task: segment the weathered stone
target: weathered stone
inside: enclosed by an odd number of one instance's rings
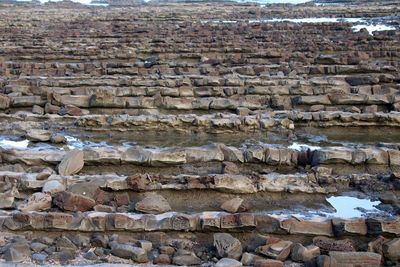
[[[83,168],[84,164],[83,156],[83,152],[79,150],[72,150],[66,154],[58,166],[58,173],[63,176],[67,176],[72,175],[77,173]]]
[[[238,211],[242,205],[244,201],[244,200],[238,197],[225,201],[221,206],[221,210],[222,209],[226,211],[231,213],[235,213],[238,212]],[[244,211],[243,209],[242,211]]]
[[[172,263],[176,265],[183,266],[198,265],[201,263],[201,259],[197,257],[194,253],[190,251],[180,250],[181,251],[178,250],[173,257],[172,262]]]
[[[253,265],[254,265],[255,261],[262,259],[264,259],[264,258],[258,255],[252,253],[244,252],[241,259],[241,263],[246,266]]]
[[[26,138],[32,141],[43,142],[51,141],[50,140],[53,134],[49,131],[45,130],[31,129],[33,130],[28,130],[26,134]]]
[[[92,209],[95,204],[94,200],[87,197],[76,194],[71,193],[69,192],[63,191],[55,194],[53,199],[53,203],[60,208],[64,210],[73,211],[87,211]]]
[[[160,195],[156,194],[149,194],[148,196],[136,204],[135,207],[136,210],[141,212],[148,213],[157,214],[166,212],[171,211],[171,208],[169,204],[165,198]]]
[[[234,259],[228,258],[221,258],[215,265],[215,267],[239,267],[243,265],[242,263]]]
[[[337,240],[333,240],[326,237],[315,237],[313,240],[313,244],[319,247],[321,251],[321,253],[326,253],[330,251],[339,251],[352,252],[356,251],[354,243],[350,240],[349,239]]]
[[[330,258],[335,260],[338,266],[380,266],[381,262],[381,255],[375,253],[369,252],[348,252],[330,251],[329,254]]]
[[[316,246],[312,245],[305,247],[301,244],[297,243],[292,247],[291,252],[291,258],[293,261],[304,262],[309,261],[316,257],[320,255],[320,248]]]
[[[293,243],[290,241],[283,241],[283,240],[276,242],[258,247],[256,250],[257,253],[261,254],[274,259],[283,261],[287,259],[290,253]]]
[[[37,105],[34,105],[32,108],[32,113],[40,115],[43,115],[44,113],[44,108],[41,107]]]
[[[277,260],[265,259],[261,259],[263,260],[256,260],[254,263],[254,267],[283,267],[284,265],[285,264],[281,261]]]
[[[38,192],[33,194],[26,200],[26,202],[19,205],[18,204],[18,209],[24,212],[31,211],[45,211],[51,208],[52,199],[50,195],[43,193]]]
[[[44,180],[48,178],[48,177],[54,173],[53,169],[46,167],[48,168],[43,169],[36,177],[37,180]]]
[[[240,171],[239,170],[237,166],[237,165],[232,162],[223,162],[222,165],[222,169],[223,167],[222,173],[227,174],[239,174]]]
[[[382,245],[383,253],[386,259],[388,259],[393,262],[399,261],[400,259],[400,238],[396,238],[392,240],[388,242],[387,242]]]
[[[43,186],[42,188],[42,192],[45,193],[52,195],[59,192],[64,191],[65,191],[65,187],[63,184],[56,180],[50,180],[52,181],[47,181]]]
[[[222,258],[230,254],[231,253],[242,253],[242,246],[239,240],[226,233],[217,233],[213,235],[213,244],[217,251],[218,257]]]
[[[60,143],[66,143],[67,141],[66,137],[62,135],[54,135],[52,136],[50,141],[53,143],[59,144]]]
[[[141,263],[145,263],[149,261],[147,255],[146,251],[142,248],[134,247],[129,245],[119,244],[112,244],[111,249],[111,254],[115,255],[115,256],[127,259],[131,259],[137,262]]]

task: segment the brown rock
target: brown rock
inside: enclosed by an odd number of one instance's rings
[[[244,201],[244,200],[238,197],[234,198],[224,202],[221,206],[221,210],[222,209],[228,212],[232,213],[236,213],[241,207],[243,208],[247,208],[243,205]]]
[[[226,174],[238,174],[240,173],[239,169],[235,163],[226,161],[222,163],[223,173]]]
[[[254,263],[254,267],[283,267],[284,265],[285,264],[281,261],[277,260],[266,259],[262,259],[264,260],[256,260]]]
[[[72,150],[66,154],[58,166],[58,173],[63,176],[67,176],[72,175],[77,173],[83,168],[84,164],[83,155],[84,155],[82,151],[78,150]]]
[[[58,106],[53,105],[50,103],[46,103],[45,108],[45,113],[50,114],[59,114],[60,110],[60,107]]]
[[[148,196],[139,202],[135,204],[135,209],[138,211],[146,213],[150,213],[157,214],[166,212],[171,211],[171,208],[169,204],[165,198],[160,195],[156,194],[149,194]]]
[[[381,255],[377,254],[378,253],[366,252],[348,252],[334,251],[330,251],[329,254],[330,258],[335,260],[338,266],[380,266],[381,264]]]
[[[281,260],[283,261],[287,259],[290,253],[293,243],[290,241],[286,241],[280,240],[280,241],[265,245],[266,246],[261,246],[256,249],[256,252],[266,256],[277,260]]]
[[[32,108],[32,113],[40,115],[43,115],[44,113],[44,108],[41,107],[37,105],[34,105]]]
[[[349,239],[337,240],[333,240],[326,237],[318,237],[320,236],[313,238],[313,244],[319,247],[321,251],[321,253],[326,253],[330,251],[343,251],[352,252],[356,251],[354,243],[350,240]]]
[[[303,262],[307,262],[320,255],[320,248],[316,246],[312,245],[305,247],[301,244],[297,243],[292,247],[291,252],[291,259],[294,261]]]
[[[68,192],[64,191],[56,194],[55,195],[53,199],[53,203],[60,208],[64,210],[73,211],[86,211],[90,210],[95,206],[95,202],[94,200],[87,197],[75,194]]]

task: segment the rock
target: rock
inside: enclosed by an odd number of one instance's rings
[[[111,254],[118,257],[127,259],[131,259],[139,263],[145,263],[149,261],[147,255],[146,251],[142,248],[134,247],[129,245],[119,244],[112,244],[111,249]]]
[[[262,259],[264,260],[256,260],[254,264],[254,267],[283,267],[284,265],[284,263],[280,261],[276,260],[266,259]]]
[[[61,191],[63,192],[59,192],[54,195],[53,203],[60,208],[64,210],[73,211],[87,211],[92,209],[95,204],[95,201],[87,197],[76,194],[70,193],[71,192]]]
[[[76,245],[68,238],[66,236],[62,235],[61,236],[57,238],[55,242],[56,250],[59,251],[66,250],[72,252],[70,253],[75,253],[75,252],[77,249]]]
[[[47,254],[43,253],[33,253],[31,256],[31,258],[35,261],[40,262],[44,262],[47,258]]]
[[[200,265],[201,261],[193,252],[185,250],[178,250],[175,254],[172,260],[172,263],[176,265],[182,266],[199,265]]]
[[[82,256],[86,259],[89,260],[97,260],[98,258],[98,257],[94,252],[90,251],[86,253]]]
[[[51,208],[52,199],[50,195],[43,193],[38,192],[33,194],[26,200],[26,201],[18,206],[18,209],[24,212],[31,211],[43,211],[47,210]]]
[[[32,130],[28,130],[26,134],[26,138],[32,141],[41,142],[46,142],[51,140],[52,134],[50,131],[44,130],[34,129],[30,129]]]
[[[37,105],[34,105],[32,108],[32,113],[40,115],[43,115],[44,113],[44,108],[41,107]]]
[[[14,208],[14,205],[15,197],[19,197],[19,193],[16,187],[12,187],[12,188],[3,193],[0,193],[0,209],[9,208]]]
[[[52,114],[59,114],[61,108],[58,106],[53,105],[50,103],[46,103],[45,108],[45,113]]]
[[[36,177],[37,180],[44,180],[48,178],[48,177],[54,173],[53,169],[47,167],[43,169]]]
[[[350,106],[352,107],[345,108],[344,111],[346,112],[357,113],[361,113],[361,110],[358,108],[354,106]]]
[[[49,260],[53,260],[63,262],[67,262],[73,259],[74,257],[72,252],[68,250],[64,250],[56,252],[50,254],[48,257]]]
[[[20,262],[24,261],[27,257],[28,256],[24,255],[15,249],[14,248],[10,248],[4,253],[3,258],[4,260],[10,262]]]
[[[321,251],[321,253],[326,253],[330,251],[347,251],[349,252],[356,251],[354,243],[350,240],[349,239],[337,240],[333,240],[326,237],[316,237],[312,240],[314,245],[319,247]]]
[[[369,105],[364,107],[363,108],[363,113],[376,113],[378,110],[378,106],[376,105]]]
[[[145,250],[146,252],[150,252],[152,249],[152,243],[150,241],[144,240],[140,240],[137,242],[139,246]]]
[[[10,99],[7,95],[3,94],[0,94],[0,109],[4,109],[2,110],[9,108],[10,104]]]
[[[257,254],[258,253],[277,260],[281,260],[283,261],[287,259],[290,253],[293,243],[290,241],[286,241],[280,240],[280,241],[265,245],[266,246],[261,246],[256,249]]]
[[[109,240],[108,236],[98,233],[94,233],[92,237],[91,238],[90,243],[91,241],[92,246],[97,247],[107,248]]]
[[[337,264],[335,259],[330,257],[326,255],[319,255],[315,260],[316,267],[337,267]]]
[[[149,195],[144,198],[144,199],[137,203],[136,202],[135,208],[136,210],[145,213],[149,213],[156,214],[163,213],[171,211],[171,208],[169,204],[165,198],[160,195],[156,194],[149,194]]]
[[[229,258],[222,258],[216,263],[215,267],[239,267],[243,265],[242,263],[236,260]]]
[[[62,143],[66,143],[67,141],[66,137],[63,135],[53,135],[50,140],[52,142],[50,143],[55,143],[57,144]]]
[[[225,257],[230,254],[233,253],[237,253],[241,254],[242,252],[242,246],[240,241],[229,234],[225,233],[217,233],[213,235],[213,244],[217,251],[217,255],[221,258]]]
[[[368,252],[374,252],[379,254],[383,256],[383,244],[389,241],[390,240],[382,236],[379,236],[374,240],[368,243]]]
[[[169,246],[160,246],[159,249],[160,254],[173,255],[175,253],[175,249],[173,247]]]
[[[247,211],[249,208],[249,206],[243,202],[245,201],[237,196],[236,198],[226,201],[221,205],[221,209],[231,213],[235,213],[239,211],[242,212]]]
[[[112,213],[116,211],[116,208],[112,206],[107,205],[103,205],[99,204],[93,207],[94,210],[100,212]]]
[[[383,244],[382,249],[383,249],[383,253],[386,259],[388,259],[393,262],[399,261],[400,259],[400,238],[396,238],[392,240]]]
[[[223,169],[222,173],[227,174],[238,174],[240,173],[239,169],[235,163],[226,161],[222,163],[222,167]]]
[[[40,252],[44,250],[44,249],[48,247],[48,245],[38,242],[32,242],[30,245],[31,250],[36,252]]]
[[[254,265],[255,261],[257,260],[264,259],[264,258],[258,255],[252,253],[244,252],[241,259],[241,263],[246,266],[253,265]]]
[[[83,157],[84,155],[82,151],[78,150],[72,150],[66,154],[58,166],[58,173],[63,176],[69,176],[77,173],[82,169],[84,165],[84,161]]]
[[[161,254],[159,255],[154,259],[153,263],[159,265],[167,265],[171,263],[171,260],[169,256],[165,254]]]
[[[325,109],[325,106],[323,105],[312,105],[309,110],[311,112],[316,112],[321,111]]]
[[[304,262],[309,261],[316,257],[320,255],[320,248],[314,245],[310,245],[306,247],[299,243],[297,243],[292,247],[291,252],[291,258],[293,261]]]
[[[378,253],[366,252],[348,252],[334,251],[330,251],[329,254],[330,258],[335,260],[338,266],[380,266],[381,264],[381,255],[377,254]]]
[[[82,116],[83,114],[82,109],[79,108],[73,105],[65,105],[63,109],[64,113],[72,116]],[[60,113],[62,113],[61,111],[60,109]]]
[[[54,194],[65,190],[65,186],[58,181],[56,180],[50,180],[52,181],[48,181],[43,185],[42,189],[42,192],[45,193],[52,195]]]

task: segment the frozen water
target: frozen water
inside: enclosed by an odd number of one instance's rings
[[[3,148],[9,149],[10,148],[25,149],[27,148],[29,144],[29,140],[26,139],[21,141],[14,141],[5,139],[1,139],[3,140],[0,140],[0,146]]]
[[[327,214],[334,217],[349,218],[354,218],[361,217],[366,213],[362,211],[375,212],[380,211],[376,209],[375,206],[380,204],[380,201],[372,201],[368,199],[360,199],[355,197],[345,196],[334,196],[327,198],[327,201],[335,208],[336,212],[332,214]],[[359,210],[362,209],[363,211]]]

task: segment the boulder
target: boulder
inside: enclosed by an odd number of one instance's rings
[[[244,200],[238,197],[225,201],[221,206],[221,209],[231,213],[235,213],[239,211],[242,212],[246,211],[250,208],[249,207],[245,202],[244,204]]]
[[[236,253],[241,254],[242,252],[242,246],[240,241],[229,234],[225,233],[217,233],[213,235],[213,244],[217,251],[217,253],[218,257],[222,258],[233,253]]]
[[[234,259],[228,258],[222,258],[216,263],[215,267],[239,267],[243,265],[242,263]]]
[[[392,240],[383,244],[382,249],[383,247],[383,251],[385,258],[391,260],[389,261],[395,262],[400,260],[400,238],[396,238]]]
[[[263,260],[256,260],[254,264],[254,267],[283,267],[284,265],[285,264],[281,261],[277,260],[265,259],[261,259]]]
[[[63,176],[69,176],[77,173],[82,169],[84,165],[83,152],[79,150],[72,150],[65,155],[62,160],[58,166],[58,173]]]
[[[65,191],[65,187],[63,184],[56,180],[50,180],[52,181],[47,181],[43,186],[42,188],[42,192],[45,193],[52,195],[59,192],[64,191]]]
[[[319,247],[321,251],[321,253],[326,253],[330,251],[343,251],[352,252],[356,251],[354,243],[350,240],[349,239],[337,240],[330,239],[326,237],[318,237],[320,236],[313,238],[313,243],[314,245]]]
[[[147,256],[147,252],[143,248],[135,247],[128,245],[115,243],[111,245],[111,254],[118,257],[127,259],[131,259],[136,262],[141,263],[145,263],[149,261]]]
[[[331,251],[329,254],[330,258],[335,260],[337,264],[337,266],[355,266],[353,267],[360,266],[381,266],[381,255],[377,254],[378,253],[366,252],[350,252]]]
[[[163,213],[171,211],[171,208],[169,204],[165,198],[160,195],[156,194],[150,194],[142,200],[137,203],[136,202],[135,209],[138,211],[145,213],[149,213],[156,214]]]
[[[290,253],[293,243],[290,241],[279,240],[279,241],[273,243],[258,247],[256,250],[257,253],[261,254],[274,259],[278,260],[283,261],[287,259]]]
[[[53,203],[60,208],[64,210],[71,211],[86,211],[90,210],[95,206],[95,202],[93,199],[80,195],[71,193],[66,191],[61,191],[63,192],[59,192],[54,195]]]
[[[51,138],[51,143],[55,143],[57,144],[62,143],[66,143],[67,141],[66,137],[63,135],[53,135]]]
[[[50,195],[43,193],[38,192],[33,194],[24,202],[19,205],[18,204],[18,209],[24,212],[31,211],[43,211],[47,210],[51,208],[52,199]]]
[[[51,140],[52,134],[50,131],[37,129],[30,129],[32,130],[28,130],[26,134],[26,138],[32,141],[39,142],[46,142]]]
[[[320,255],[320,248],[314,245],[310,245],[306,247],[299,243],[297,243],[292,247],[291,252],[291,258],[293,261],[302,262],[307,262]]]

